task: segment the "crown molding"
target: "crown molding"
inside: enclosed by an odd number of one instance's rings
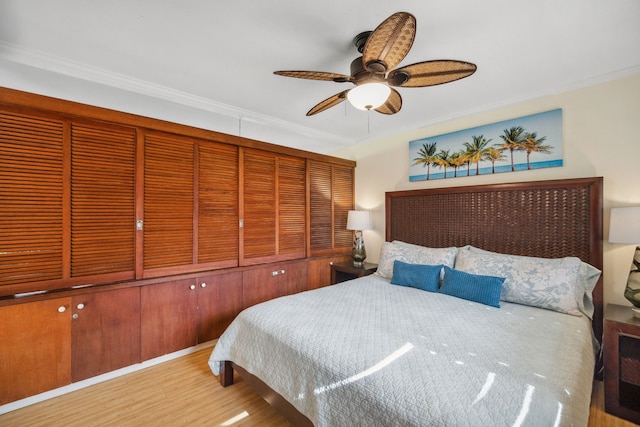
[[[299,125],[269,116],[215,101],[210,99],[113,72],[72,61],[40,51],[29,49],[0,40],[0,58],[13,62],[55,73],[151,97],[156,98],[243,121],[281,130],[310,138],[328,141],[343,145],[353,144],[353,140],[331,133]]]

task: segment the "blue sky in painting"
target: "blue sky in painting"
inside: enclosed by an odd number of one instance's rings
[[[409,142],[409,176],[415,178],[426,174],[426,167],[413,164],[419,150],[426,143],[436,143],[436,151],[449,150],[451,154],[464,148],[464,142],[472,143],[472,136],[478,136],[483,135],[487,140],[491,139],[488,146],[504,142],[499,136],[504,134],[504,130],[517,126],[522,126],[526,133],[536,132],[538,138],[546,135],[546,139],[542,144],[552,146],[550,154],[531,153],[530,163],[541,162],[554,165],[562,165],[562,109],[557,109],[541,113],[449,133],[420,139]],[[514,164],[526,164],[526,152],[520,151],[514,151]],[[495,163],[496,167],[510,165],[509,152],[505,150],[506,160]],[[441,178],[443,169],[431,166],[431,175],[439,173]],[[482,161],[479,165],[481,169],[491,167],[491,161]],[[438,179],[434,175],[431,179]],[[470,167],[475,168],[475,164]]]

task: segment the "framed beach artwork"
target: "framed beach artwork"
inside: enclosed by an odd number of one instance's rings
[[[562,109],[557,109],[549,111],[441,135],[409,141],[409,181],[420,181],[510,172],[563,166],[562,139]]]

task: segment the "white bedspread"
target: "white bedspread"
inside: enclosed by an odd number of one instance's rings
[[[589,319],[531,307],[503,302],[499,309],[445,295],[392,285],[385,279],[373,275],[336,285],[277,299],[249,308],[239,315],[220,338],[209,360],[212,371],[218,376],[219,361],[230,360],[256,375],[284,397],[317,426],[573,426],[587,426],[594,362]]]

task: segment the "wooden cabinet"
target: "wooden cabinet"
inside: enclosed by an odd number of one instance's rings
[[[71,380],[71,298],[59,298],[43,301],[20,304],[0,308],[0,344],[3,348],[0,352],[0,405],[69,384]]]
[[[139,288],[90,293],[82,295],[0,307],[0,341],[2,348],[0,355],[0,404],[20,399],[136,363],[140,361],[139,318]]]
[[[91,293],[72,297],[71,315],[72,319],[72,381],[78,381],[134,364],[140,362],[140,289],[135,287],[124,289]]]
[[[345,263],[351,260],[351,257],[347,255],[340,255],[342,256],[326,257],[308,260],[308,287],[310,290],[330,285],[332,284],[332,264]]]
[[[186,348],[218,337],[242,308],[242,272],[230,272],[190,279],[179,280],[141,287],[141,352],[142,360],[146,360]]]
[[[603,337],[605,401],[605,411],[640,425],[640,318],[634,317],[630,307],[608,304],[604,313],[604,333]]]
[[[242,170],[241,215],[242,226],[240,230],[240,265],[252,265],[305,257],[305,239],[306,207],[305,196],[306,189],[305,180],[305,162],[303,158],[290,157],[253,149],[241,149],[241,172]]]
[[[309,211],[309,219],[308,224],[309,230],[308,249],[308,256],[325,255],[331,255],[337,253],[350,253],[353,235],[351,231],[346,229],[348,211],[354,209],[354,168],[320,161],[307,160],[307,180],[309,187],[308,197]]]
[[[222,274],[212,275],[199,278],[199,284],[200,288],[197,293],[198,327],[198,342],[200,343],[212,340],[219,337],[233,320],[243,309],[242,300],[242,288],[243,284],[241,271]]]
[[[267,266],[251,268],[243,272],[243,307],[245,308],[278,297],[288,295],[307,290],[307,260],[278,264],[270,264]]]
[[[158,132],[146,132],[144,142],[144,213],[138,219],[143,221],[143,277],[153,277],[205,269],[213,269],[238,266],[238,147]]]

